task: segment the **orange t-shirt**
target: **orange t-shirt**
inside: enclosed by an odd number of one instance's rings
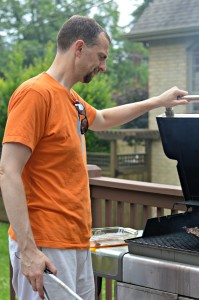
[[[22,177],[26,195],[29,215],[32,229],[37,246],[67,249],[85,249],[89,247],[89,240],[91,232],[91,213],[89,185],[86,161],[85,137],[80,132],[80,124],[77,111],[74,105],[75,100],[65,88],[46,73],[42,73],[37,76],[25,82],[15,91],[10,100],[8,111],[8,118],[4,136],[3,143],[12,142],[22,143],[32,149],[32,154],[23,171]],[[85,106],[89,125],[94,121],[96,114],[96,110],[82,99],[72,90],[73,95]],[[16,239],[11,227],[8,231],[12,238]]]

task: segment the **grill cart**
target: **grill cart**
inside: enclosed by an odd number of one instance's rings
[[[187,208],[187,212],[148,219],[144,231],[136,237],[126,239],[127,246],[102,249],[93,252],[94,271],[96,275],[104,277],[111,278],[116,280],[116,300],[168,300],[175,299],[182,300],[199,299],[199,238],[191,234],[187,233],[187,228],[195,228],[199,227],[199,115],[174,115],[174,112],[167,114],[163,114],[157,117],[157,121],[164,151],[167,157],[177,161],[177,169],[181,184],[184,197],[184,202],[175,204],[176,206],[183,205]]]

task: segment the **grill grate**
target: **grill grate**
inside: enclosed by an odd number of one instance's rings
[[[175,249],[182,250],[199,252],[199,238],[197,238],[197,237],[187,233],[188,232],[173,232],[175,233],[166,234],[157,236],[143,237],[131,240],[131,243],[134,243],[144,245],[148,245],[166,248],[169,249]]]

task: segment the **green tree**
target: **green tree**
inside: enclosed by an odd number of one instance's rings
[[[113,40],[107,65],[108,69],[107,74],[113,78],[113,89],[120,91],[125,90],[127,84],[135,84],[135,81],[131,82],[128,80],[135,77],[137,83],[143,84],[143,78],[146,78],[145,67],[134,63],[132,58],[138,55],[144,55],[140,45],[135,47],[132,43],[124,39],[124,30],[118,26],[119,14],[118,8],[115,1],[89,0],[25,0],[4,0],[0,8],[0,16],[1,20],[0,27],[0,32],[7,34],[2,40],[11,46],[15,43],[19,43],[23,47],[25,55],[24,64],[28,65],[32,63],[35,57],[44,57],[44,49],[49,41],[56,43],[56,36],[60,26],[66,19],[74,14],[79,14],[93,16],[109,33]],[[8,46],[5,52],[9,52],[10,48]],[[3,65],[6,65],[7,61],[5,59]],[[150,0],[144,0],[147,2]]]
[[[140,16],[141,16],[143,12],[147,7],[153,0],[144,0],[144,2],[132,13],[133,19],[133,23],[137,21]]]
[[[147,50],[140,44],[131,43],[124,38],[124,30],[118,26],[119,14],[115,1],[88,0],[5,0],[1,3],[0,10],[0,32],[3,32],[5,36],[1,36],[0,45],[2,51],[0,59],[0,109],[1,119],[0,124],[1,136],[6,117],[6,107],[11,94],[18,85],[23,81],[47,69],[51,63],[55,53],[56,38],[57,32],[61,24],[69,17],[75,14],[94,16],[97,21],[108,31],[112,38],[112,44],[110,48],[110,53],[107,62],[107,68],[106,77],[104,74],[98,79],[87,86],[81,85],[77,86],[81,95],[93,104],[97,108],[106,107],[111,104],[111,98],[120,104],[142,100],[147,90]],[[138,120],[136,126],[134,121],[132,126],[143,127],[143,123]]]
[[[47,69],[52,61],[54,54],[52,45],[56,45],[56,35],[61,23],[74,14],[89,15],[93,14],[92,10],[95,9],[95,15],[98,21],[102,26],[106,25],[110,33],[115,30],[118,20],[119,13],[115,12],[117,7],[114,1],[88,0],[77,0],[73,1],[69,0],[4,0],[0,8],[0,16],[1,20],[0,27],[0,32],[4,32],[5,36],[1,38],[2,51],[5,55],[1,55],[2,60],[0,60],[1,72],[1,76],[0,85],[1,89],[0,96],[0,107],[1,119],[0,123],[1,139],[3,134],[3,129],[5,125],[7,105],[11,95],[18,85],[25,80]],[[96,102],[96,107],[106,107],[111,98],[110,93],[108,102],[104,92],[110,89],[110,80],[105,78],[99,80],[98,85],[93,82],[94,90],[92,94],[92,85],[82,87],[81,92],[85,95],[89,95],[89,101]],[[103,100],[100,106],[100,101],[96,99],[101,94]],[[51,46],[47,45],[52,40]]]
[[[15,47],[12,54],[8,55],[8,61],[7,67],[3,70],[4,77],[0,79],[0,132],[0,140],[2,140],[4,130],[7,116],[7,107],[9,99],[11,95],[16,88],[21,82],[21,78],[23,75],[23,53],[22,49],[17,46],[18,47]]]
[[[95,16],[101,25],[105,24],[110,33],[115,30],[115,27],[119,12],[115,13],[116,5],[113,1],[91,0],[22,0],[5,0],[1,2],[0,11],[0,17],[1,21],[0,26],[0,32],[4,32],[5,36],[3,39],[4,43],[10,43],[8,44],[19,43],[23,47],[26,54],[24,62],[28,64],[32,63],[35,56],[44,56],[44,51],[46,44],[50,41],[56,43],[56,36],[61,24],[70,17],[75,14],[86,15],[92,16],[95,9],[96,13]]]
[[[112,88],[113,93],[112,95],[115,102],[119,105],[127,103],[137,102],[148,98],[148,49],[144,47],[141,43],[133,43],[125,38],[124,32],[119,31],[117,38],[118,43],[116,44],[121,46],[113,48],[111,53],[110,68],[109,73],[112,78],[113,84]],[[123,125],[122,128],[144,128],[148,127],[148,113],[139,118],[128,123]]]
[[[24,50],[17,45],[9,56],[9,62],[6,70],[4,70],[4,78],[0,78],[0,116],[1,114],[0,123],[0,139],[1,141],[3,136],[7,115],[7,108],[8,102],[13,92],[21,83],[29,78],[34,76],[48,69],[55,55],[54,50],[54,45],[51,43],[49,43],[45,50],[44,58],[35,58],[33,64],[26,66],[24,64]],[[80,83],[76,84],[74,88],[81,96],[83,98],[98,109],[109,107],[114,105],[112,100],[111,85],[111,80],[105,75],[101,74],[90,83],[88,84],[82,84]],[[87,147],[88,151],[98,151],[99,147],[106,152],[109,146],[107,141],[98,142],[100,141],[98,139],[91,130],[86,136],[87,140]]]
[[[97,109],[101,109],[111,107],[115,105],[115,104],[112,99],[112,83],[110,77],[104,74],[100,74],[95,78],[88,84],[83,84],[79,83],[74,86],[75,91],[85,100],[91,105],[92,105]],[[109,151],[110,145],[108,141],[106,140],[101,140],[97,137],[93,131],[88,131],[86,134],[87,147],[87,151],[90,152],[107,152]]]
[[[9,54],[8,58],[8,62],[7,66],[3,70],[4,77],[0,79],[0,117],[1,115],[0,122],[0,142],[2,139],[3,135],[7,117],[7,108],[9,100],[11,96],[14,91],[22,82],[39,73],[47,69],[50,65],[52,61],[54,54],[54,47],[52,43],[49,43],[45,49],[45,53],[44,58],[36,58],[33,64],[28,67],[24,65],[25,56],[23,48],[17,44],[13,49],[13,51]]]

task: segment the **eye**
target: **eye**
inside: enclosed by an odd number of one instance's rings
[[[104,55],[99,55],[99,60],[102,61],[106,60],[107,57]]]

